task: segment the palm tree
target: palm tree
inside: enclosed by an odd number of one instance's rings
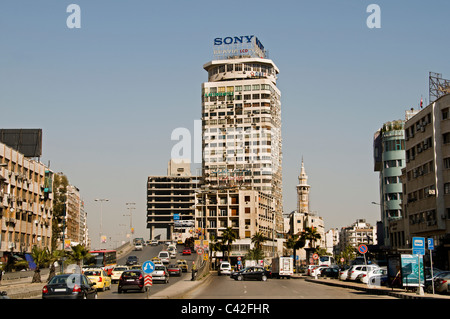
[[[32,251],[31,255],[36,265],[35,272],[32,279],[32,283],[41,283],[42,281],[41,282],[40,268],[45,266],[44,265],[48,260],[48,249],[46,248],[40,248],[36,246],[32,247]]]
[[[305,242],[305,244],[307,239],[309,242],[308,247],[309,245],[309,249],[304,249],[308,252],[306,257],[308,261],[309,260],[311,251],[312,251],[316,248],[315,244],[317,240],[320,240],[321,236],[317,231],[315,227],[306,227],[301,236]]]
[[[88,250],[83,246],[79,244],[76,246],[70,247],[73,249],[72,250],[69,254],[69,259],[77,264],[77,266],[81,267],[81,263],[84,259],[90,257],[89,250]]]
[[[266,238],[261,232],[257,232],[252,236],[251,241],[253,244],[254,242],[255,249],[262,251],[262,245]]]
[[[223,247],[226,247],[227,249],[227,257],[228,261],[230,261],[229,257],[231,245],[237,238],[236,234],[233,230],[232,227],[227,227],[222,233],[222,239]]]
[[[48,255],[48,260],[50,264],[50,268],[49,275],[47,281],[48,282],[55,276],[56,272],[55,262],[61,259],[64,255],[64,251],[62,250],[56,250],[49,254]]]
[[[290,235],[287,241],[285,242],[286,248],[294,250],[293,251],[294,260],[294,264],[296,267],[296,251],[299,249],[303,248],[305,245],[305,239],[302,237],[297,236],[299,235]]]

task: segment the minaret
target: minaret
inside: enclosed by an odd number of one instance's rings
[[[297,187],[298,201],[298,206],[297,208],[299,213],[309,213],[309,195],[310,187],[307,183],[308,177],[306,174],[304,166],[303,158],[302,156],[302,161],[301,170],[299,178],[299,184],[295,187]]]

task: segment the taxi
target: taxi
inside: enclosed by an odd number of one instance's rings
[[[94,287],[98,290],[104,291],[107,289],[111,289],[111,279],[106,273],[104,270],[99,268],[100,269],[87,269],[84,271],[84,275],[91,280],[92,283],[94,283]]]
[[[123,271],[128,270],[129,268],[128,266],[118,265],[112,271],[111,278],[111,282],[113,283],[120,280],[120,276],[122,275]]]
[[[188,270],[188,265],[186,260],[177,260],[177,264],[182,270],[182,272],[187,272]]]

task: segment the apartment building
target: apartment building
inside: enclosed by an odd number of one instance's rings
[[[344,251],[347,246],[351,246],[357,249],[360,244],[373,245],[377,245],[377,236],[376,227],[372,226],[363,219],[358,219],[356,222],[349,226],[341,228],[339,235],[339,250]]]
[[[30,253],[34,246],[51,249],[53,204],[52,181],[53,173],[43,164],[25,156],[16,150],[0,142],[0,211],[1,225],[0,252],[4,257],[16,253]]]
[[[395,223],[396,231],[392,233],[393,246],[400,248],[410,249],[412,237],[420,237],[433,238],[436,247],[441,246],[447,267],[449,266],[450,254],[448,244],[450,229],[450,95],[446,94],[440,97],[418,112],[405,123],[406,159],[406,166],[403,170],[403,203],[404,221]]]

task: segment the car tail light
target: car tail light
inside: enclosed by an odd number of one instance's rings
[[[81,292],[81,287],[78,285],[74,285],[72,292]]]
[[[143,278],[142,273],[141,275],[140,273],[139,280],[142,280]]]
[[[102,282],[102,277],[99,277],[98,280],[98,282]]]
[[[48,293],[48,289],[47,285],[45,285],[42,290],[42,293],[47,294]]]

